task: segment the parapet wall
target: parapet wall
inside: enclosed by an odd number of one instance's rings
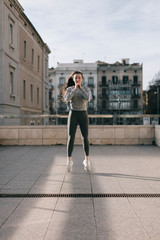
[[[89,125],[89,140],[90,144],[101,145],[150,145],[156,142],[156,144],[160,146],[160,126],[144,125],[113,125],[109,126],[103,125]],[[55,145],[60,144],[67,145],[67,125],[55,125],[53,126],[7,126],[0,127],[0,145]],[[80,146],[81,142],[81,136],[80,131],[78,126],[76,135],[75,144]]]
[[[155,142],[157,146],[160,146],[160,126],[158,125],[156,125],[155,128]]]

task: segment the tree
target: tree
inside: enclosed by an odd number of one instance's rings
[[[148,113],[151,114],[159,114],[160,112],[160,70],[153,78],[149,83],[149,87],[147,92],[148,96]]]
[[[149,86],[158,85],[160,85],[160,71],[156,74],[155,75],[151,81],[149,82]]]

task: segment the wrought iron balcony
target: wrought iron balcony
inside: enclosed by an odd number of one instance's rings
[[[132,98],[137,98],[135,99],[140,98],[140,94],[134,94],[133,93]]]
[[[93,83],[88,83],[88,87],[95,88],[95,84]]]
[[[107,87],[109,85],[106,81],[106,83],[100,82],[99,85],[101,87]]]

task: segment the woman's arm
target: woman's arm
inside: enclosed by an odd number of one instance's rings
[[[64,100],[67,104],[72,98],[73,97],[75,92],[75,88],[71,87],[68,87],[65,91]]]
[[[84,98],[88,101],[90,101],[92,98],[91,90],[87,87],[85,86],[83,87],[81,87],[80,90]]]

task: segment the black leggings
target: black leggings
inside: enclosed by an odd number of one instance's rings
[[[67,153],[68,157],[71,157],[73,150],[74,143],[77,126],[79,124],[83,140],[83,145],[84,151],[86,156],[89,156],[89,149],[88,132],[88,126],[89,124],[87,111],[76,111],[72,110],[69,112],[68,123],[68,138],[67,149]]]

